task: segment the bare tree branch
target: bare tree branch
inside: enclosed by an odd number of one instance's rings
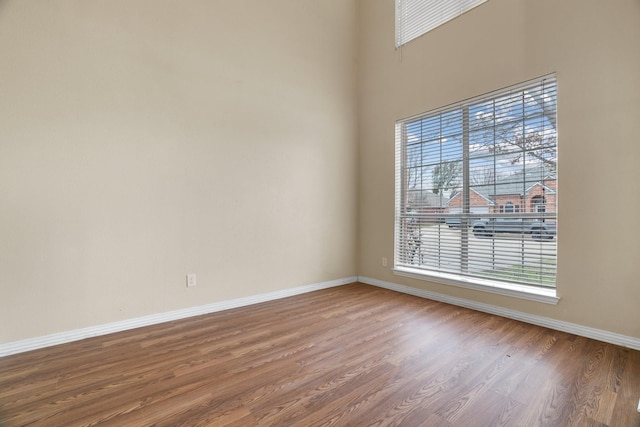
[[[460,165],[457,161],[450,161],[448,162],[444,162],[435,166],[432,172],[433,188],[432,190],[434,194],[442,194],[444,191],[456,189],[459,185]]]

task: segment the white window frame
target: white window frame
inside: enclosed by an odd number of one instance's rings
[[[420,230],[417,246],[410,248],[406,237],[407,217],[408,192],[406,186],[407,170],[411,168],[406,163],[407,126],[424,119],[428,119],[460,109],[469,108],[491,100],[522,93],[524,97],[528,90],[534,90],[545,85],[552,85],[555,98],[556,84],[555,74],[543,77],[426,113],[400,120],[396,124],[396,188],[394,262],[393,272],[399,275],[521,298],[552,304],[558,303],[556,287],[539,286],[528,283],[477,276],[466,270],[465,274],[429,266],[425,267],[421,259],[408,261],[407,251],[422,250],[429,241],[425,242]],[[425,210],[423,205],[422,211],[417,213],[420,221],[437,222],[447,218],[447,214]],[[522,217],[533,218],[534,214],[523,208],[517,213],[498,213],[498,205],[491,217],[497,218]],[[484,215],[470,213],[468,205],[462,220],[470,224]],[[557,198],[555,198],[555,212],[538,213],[542,220],[549,218],[553,221],[557,221]],[[467,188],[466,194],[472,186],[469,182],[468,165],[461,186]],[[468,251],[471,246],[461,243],[460,252]],[[553,104],[553,126],[556,127],[555,119],[556,100]],[[471,228],[466,231],[461,229],[461,233],[472,234]],[[557,264],[557,249],[555,249],[556,260],[553,269]],[[554,140],[557,151],[557,132]],[[445,223],[437,226],[447,229]],[[469,163],[468,153],[465,162]],[[557,233],[554,241],[557,242]],[[527,183],[525,178],[523,185]],[[469,145],[468,139],[465,144]],[[411,214],[416,215],[415,211]]]

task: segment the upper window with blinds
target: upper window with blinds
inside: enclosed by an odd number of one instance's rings
[[[487,0],[396,0],[396,46],[398,47],[443,24],[479,5]]]
[[[473,283],[524,285],[540,288],[555,288],[556,281],[557,185],[558,160],[557,156],[556,81],[553,75],[397,122],[396,127],[396,181],[395,270],[414,274],[437,275]]]

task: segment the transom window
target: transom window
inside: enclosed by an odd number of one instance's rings
[[[396,0],[396,46],[398,47],[447,22],[485,2],[487,0]]]
[[[395,271],[426,276],[434,276],[491,286],[504,284],[540,288],[554,288],[556,283],[557,247],[557,151],[556,84],[555,75],[542,78],[437,110],[399,121],[396,125],[396,170]]]

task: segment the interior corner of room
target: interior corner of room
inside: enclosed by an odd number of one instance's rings
[[[637,217],[640,203],[633,190],[638,179],[640,117],[640,14],[637,1],[593,2],[538,0],[492,0],[397,49],[394,44],[394,4],[388,0],[231,2],[164,3],[153,7],[144,2],[85,2],[64,0],[47,2],[0,1],[0,222],[0,346],[7,352],[19,344],[56,342],[266,300],[362,279],[370,283],[593,336],[640,349],[640,323],[638,319],[640,251]],[[557,305],[394,274],[394,125],[399,120],[549,74],[558,76],[558,167]]]

